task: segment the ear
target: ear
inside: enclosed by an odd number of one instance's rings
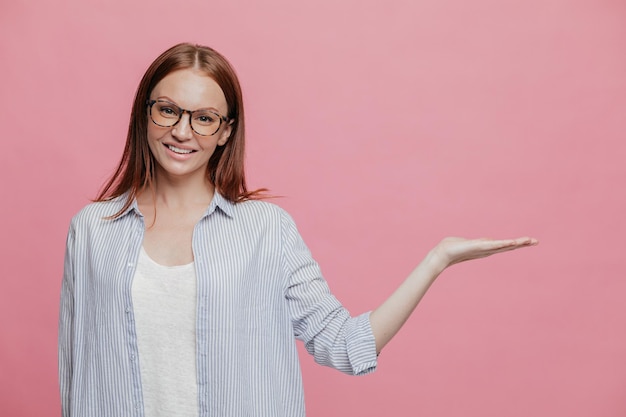
[[[217,144],[218,146],[222,146],[226,144],[232,132],[232,121],[225,126],[223,130],[219,135],[220,135],[218,139]]]

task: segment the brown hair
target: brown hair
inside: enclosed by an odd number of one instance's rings
[[[148,120],[146,103],[154,87],[166,76],[172,72],[183,69],[195,68],[203,71],[217,83],[223,91],[228,109],[227,117],[232,121],[231,133],[225,145],[216,148],[208,163],[207,174],[209,180],[220,194],[230,201],[235,203],[251,199],[263,198],[263,189],[248,192],[245,179],[244,164],[245,131],[243,102],[241,88],[234,69],[223,56],[211,48],[205,46],[182,43],[170,48],[163,53],[150,65],[139,84],[133,104],[126,143],[120,162],[116,170],[100,191],[95,201],[105,201],[129,193],[125,206],[112,217],[117,217],[129,207],[139,191],[153,186],[156,163],[148,145],[147,132]]]

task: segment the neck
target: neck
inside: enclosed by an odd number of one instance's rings
[[[145,202],[150,201],[157,205],[164,205],[172,208],[197,205],[206,206],[211,203],[214,193],[214,187],[205,176],[192,178],[188,177],[181,178],[172,176],[157,172],[155,178],[153,190],[147,189],[142,191],[137,197]]]

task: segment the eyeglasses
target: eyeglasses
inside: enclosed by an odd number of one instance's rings
[[[149,106],[149,112],[152,122],[157,125],[163,127],[173,127],[179,122],[184,114],[188,113],[190,117],[190,125],[192,130],[199,135],[204,136],[210,136],[215,134],[220,129],[222,121],[228,123],[229,119],[210,109],[186,110],[167,100],[147,100],[146,104]]]

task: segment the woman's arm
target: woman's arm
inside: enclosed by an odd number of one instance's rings
[[[71,225],[67,238],[67,244],[64,265],[64,272],[61,290],[61,296],[59,316],[58,339],[58,366],[60,395],[62,408],[62,417],[69,417],[71,414],[70,406],[71,402],[70,393],[73,368],[72,357],[74,309],[74,301],[73,292],[74,282],[73,265],[74,243],[74,230]]]
[[[525,237],[523,238],[505,240],[449,238],[444,239],[433,249],[428,254],[391,296],[370,314],[370,322],[376,342],[376,350],[378,354],[383,348],[395,335],[406,321],[418,304],[430,286],[444,269],[454,264],[469,260],[481,258],[498,253],[535,245],[539,242],[536,239]]]

